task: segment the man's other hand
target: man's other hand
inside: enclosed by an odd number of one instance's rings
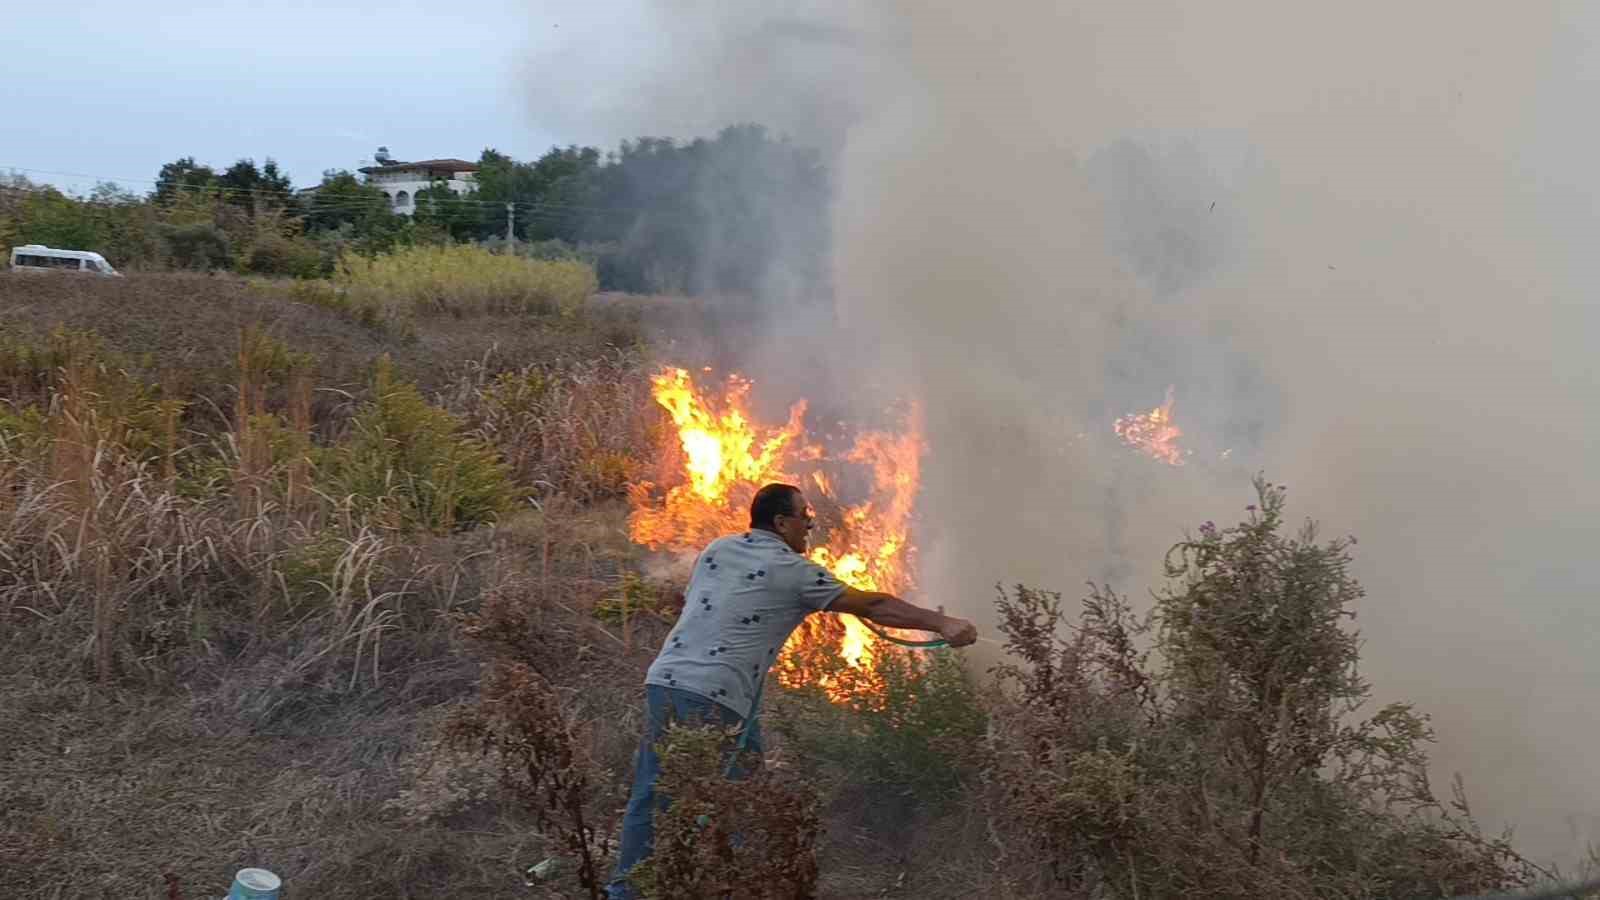
[[[969,645],[975,642],[977,638],[977,631],[975,625],[971,622],[962,618],[946,617],[939,630],[941,637],[952,647],[961,647]]]

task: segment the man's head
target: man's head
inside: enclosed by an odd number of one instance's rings
[[[791,549],[798,553],[804,553],[807,548],[807,536],[814,523],[800,488],[788,484],[772,483],[761,488],[752,500],[750,525],[754,529],[762,529],[779,535]]]

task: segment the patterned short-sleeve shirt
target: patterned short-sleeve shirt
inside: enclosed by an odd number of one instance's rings
[[[647,674],[646,684],[678,688],[709,698],[743,717],[749,715],[756,689],[795,627],[810,613],[827,609],[846,588],[831,572],[790,549],[777,534],[757,529],[715,540],[698,557],[685,594],[685,608]]]

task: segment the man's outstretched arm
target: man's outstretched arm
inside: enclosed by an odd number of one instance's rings
[[[847,586],[845,591],[828,607],[829,611],[852,614],[886,627],[912,629],[937,633],[953,647],[965,646],[973,643],[977,636],[976,628],[970,621],[945,615],[941,612],[923,608],[907,602],[887,593],[862,591]]]

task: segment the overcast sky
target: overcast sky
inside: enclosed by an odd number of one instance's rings
[[[351,0],[211,0],[82,0],[53,22],[47,5],[28,15],[38,28],[14,22],[0,30],[0,80],[10,101],[0,123],[0,168],[68,188],[87,189],[96,180],[56,172],[108,177],[143,192],[163,163],[185,155],[220,168],[241,157],[276,158],[298,187],[316,183],[325,168],[354,168],[384,144],[400,159],[451,157],[474,159],[488,145],[521,158],[536,156],[554,144],[597,143],[609,147],[631,130],[577,114],[587,103],[580,66],[606,67],[589,58],[597,45],[630,55],[629,43],[645,36],[644,15],[627,0],[512,0],[355,2]]]

